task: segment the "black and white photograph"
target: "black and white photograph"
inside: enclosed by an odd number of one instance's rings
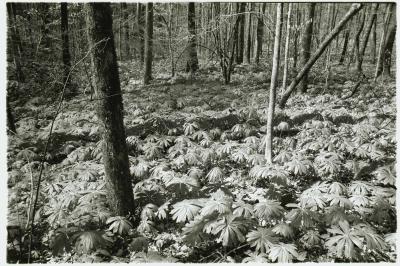
[[[51,1],[3,1],[2,6],[2,64],[4,135],[2,188],[4,192],[1,231],[3,262],[9,264],[132,263],[390,263],[398,263],[396,191],[396,64],[397,60],[396,45],[396,2],[328,2],[324,1],[282,2],[213,2]]]

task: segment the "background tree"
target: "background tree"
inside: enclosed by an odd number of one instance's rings
[[[71,93],[72,93],[70,84],[68,76],[70,71],[71,65],[71,58],[69,48],[69,42],[68,21],[68,5],[66,2],[62,2],[61,5],[61,29],[62,49],[63,67],[64,69],[63,82]]]
[[[287,79],[288,73],[288,65],[289,47],[290,37],[291,15],[292,3],[289,3],[288,6],[287,21],[286,32],[286,36],[284,54],[284,66],[283,73],[282,90],[283,92],[286,88]]]
[[[150,3],[146,3],[146,29],[145,34],[144,65],[144,74],[143,83],[145,84],[149,84],[149,83],[152,78],[152,74],[153,46],[153,3],[149,2]]]
[[[198,67],[197,49],[196,38],[196,20],[195,3],[193,2],[189,2],[187,7],[188,21],[188,30],[189,34],[188,43],[188,57],[186,71],[194,72],[197,71]]]
[[[314,19],[315,7],[316,3],[307,3],[307,8],[306,21],[302,39],[301,61],[301,64],[304,65],[306,64],[310,57],[312,45],[313,23]],[[308,72],[306,72],[303,76],[299,85],[300,89],[303,93],[307,91],[308,81]]]
[[[245,22],[245,20],[246,3],[242,2],[241,3],[237,3],[238,7],[239,26],[238,33],[237,56],[236,54],[236,63],[239,64],[243,63],[244,53],[244,48],[245,40],[244,36]]]
[[[331,32],[320,45],[318,48],[299,72],[293,80],[288,88],[284,93],[280,101],[279,105],[282,110],[284,108],[289,97],[296,87],[318,59],[320,57],[331,42],[340,32],[349,20],[361,10],[362,6],[361,4],[352,4],[349,10]]]
[[[283,4],[278,2],[277,6],[275,28],[275,33],[274,44],[273,57],[271,78],[270,89],[269,102],[268,106],[267,129],[266,142],[265,153],[265,157],[268,164],[272,164],[272,152],[273,146],[272,148],[273,132],[273,123],[275,107],[276,91],[278,80],[278,76],[280,56],[280,46],[281,30],[283,21],[282,19],[283,7],[282,9]]]
[[[259,64],[259,60],[261,55],[262,55],[262,51],[264,35],[264,21],[263,17],[265,12],[266,7],[266,3],[261,3],[260,6],[259,11],[257,16],[257,20],[256,39],[255,58],[255,63],[258,64]]]
[[[143,10],[143,4],[139,3],[137,3],[136,12],[136,26],[137,46],[137,53],[139,54],[140,62],[144,64],[144,31],[145,19],[143,15],[144,11]]]
[[[97,111],[102,129],[103,153],[103,161],[105,169],[105,176],[107,184],[109,190],[108,197],[111,209],[118,215],[126,215],[133,214],[134,206],[133,192],[130,174],[125,132],[123,121],[123,108],[120,84],[114,40],[114,35],[112,29],[112,11],[109,3],[90,3],[86,5],[87,13],[87,25],[88,41],[92,50],[91,55],[95,85],[96,98],[98,98],[97,107]]]
[[[18,81],[23,82],[25,81],[25,77],[23,73],[21,64],[22,48],[21,42],[19,38],[19,34],[15,18],[15,4],[13,3],[8,3],[6,4],[7,8],[7,12],[9,25],[8,26],[9,32],[12,34],[9,34],[10,38],[10,42],[11,48],[13,52],[13,59],[15,66],[16,72],[16,76]]]

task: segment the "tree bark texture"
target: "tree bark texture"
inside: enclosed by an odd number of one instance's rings
[[[285,42],[284,59],[283,80],[282,87],[282,91],[285,91],[286,87],[288,72],[288,66],[289,48],[290,36],[291,24],[290,19],[291,21],[291,17],[292,3],[289,3],[288,6],[287,22],[286,31],[286,38]]]
[[[237,50],[236,63],[239,64],[243,63],[244,51],[244,46],[245,40],[244,36],[245,20],[245,11],[246,3],[244,2],[240,2],[242,3],[238,3],[239,7],[239,22],[238,41]]]
[[[195,7],[195,3],[193,2],[189,2],[187,11],[189,39],[188,42],[188,47],[187,51],[188,55],[186,71],[189,72],[194,72],[198,70],[198,61],[197,52],[196,31],[196,24],[195,20],[196,18]]]
[[[68,79],[67,81],[71,66],[71,58],[69,48],[69,42],[68,21],[68,5],[66,2],[62,2],[61,5],[61,28],[62,50],[62,54],[64,73],[63,79],[63,83],[66,84],[66,88],[69,88],[68,84],[70,84],[69,80]]]
[[[256,36],[257,34],[256,41],[256,46],[255,63],[258,64],[259,64],[260,56],[262,55],[262,51],[264,34],[264,21],[263,16],[265,12],[266,7],[266,3],[262,3],[262,5],[260,11],[259,10],[260,13],[257,18],[257,25]]]
[[[129,165],[123,120],[123,108],[119,77],[112,25],[112,11],[109,3],[90,3],[86,5],[87,13],[87,25],[88,41],[92,50],[91,56],[95,85],[95,91],[97,100],[97,112],[102,130],[103,152],[103,160],[105,168],[105,177],[109,191],[108,196],[110,207],[116,214],[124,216],[133,213],[134,207],[133,191],[129,169]]]
[[[302,39],[301,61],[301,64],[304,65],[306,64],[310,57],[311,51],[312,42],[313,26],[315,7],[316,3],[308,3],[307,6],[306,24]],[[308,81],[308,70],[303,76],[300,83],[299,87],[303,93],[307,91]]]
[[[153,55],[152,51],[153,41],[153,3],[149,2],[150,3],[146,3],[146,28],[145,35],[144,64],[145,62],[144,69],[144,75],[143,82],[145,85],[149,83],[152,78],[152,65]]]
[[[266,141],[265,156],[267,163],[272,164],[272,154],[273,146],[272,148],[273,132],[273,122],[275,106],[276,94],[276,89],[278,81],[278,76],[280,53],[280,43],[282,23],[284,22],[282,20],[283,4],[278,2],[277,6],[276,19],[275,32],[272,68],[270,88],[270,92],[268,109],[267,124],[267,130]]]

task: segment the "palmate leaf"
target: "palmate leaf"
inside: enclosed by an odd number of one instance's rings
[[[267,257],[265,253],[257,253],[259,252],[254,253],[252,252],[247,254],[249,256],[242,260],[242,263],[267,263],[269,262]]]
[[[198,128],[199,130],[199,126],[197,122],[188,123],[190,122],[188,122],[183,125],[184,129],[184,134],[187,136],[192,135]]]
[[[308,173],[309,169],[311,169],[313,165],[312,165],[311,161],[300,157],[302,156],[300,155],[296,155],[298,156],[293,156],[286,164],[289,170],[290,171],[296,175],[304,175]]]
[[[289,263],[293,261],[293,259],[297,257],[298,255],[296,246],[293,244],[280,243],[278,244],[276,244],[272,246],[269,253],[269,257],[273,262],[278,261],[278,263]]]
[[[265,201],[257,203],[254,207],[254,211],[256,216],[260,219],[268,220],[282,217],[284,210],[284,208],[279,204],[281,203],[275,200],[265,200]]]
[[[246,162],[250,152],[250,149],[248,148],[244,148],[242,147],[237,150],[231,155],[232,160],[240,164]]]
[[[170,203],[170,201],[168,201],[166,202],[159,207],[155,214],[155,216],[159,219],[165,219],[167,216],[168,211]]]
[[[267,228],[259,227],[255,230],[253,230],[248,233],[246,237],[248,242],[252,248],[254,246],[257,252],[261,252],[263,253],[269,251],[272,246],[276,243],[278,242],[278,238],[270,228]]]
[[[387,249],[388,248],[387,244],[382,236],[381,236],[370,226],[366,224],[361,223],[354,226],[355,230],[357,230],[359,235],[363,237],[366,242],[367,249],[378,251],[382,251]]]
[[[209,181],[213,183],[222,182],[223,180],[224,174],[221,168],[217,166],[215,167],[213,167],[209,172],[206,177]]]
[[[275,156],[274,161],[280,163],[284,163],[289,162],[292,157],[292,153],[286,150],[282,150],[280,153]]]
[[[275,234],[280,235],[286,238],[292,238],[294,235],[293,229],[291,228],[289,224],[284,223],[280,223],[275,226],[274,227],[272,230]]]
[[[331,206],[333,207],[327,207],[325,211],[325,220],[327,224],[336,225],[340,222],[347,221],[349,220],[349,216],[346,213],[344,208],[335,206]]]
[[[207,216],[213,214],[216,210],[219,214],[223,214],[231,212],[232,208],[232,199],[231,197],[226,195],[220,188],[219,190],[215,192],[211,195],[211,199],[209,199],[199,213],[203,216]]]
[[[149,203],[143,207],[141,214],[141,219],[144,220],[146,219],[151,220],[155,217],[155,213],[156,213],[158,208],[155,204]]]
[[[326,194],[325,197],[327,202],[330,202],[330,206],[338,206],[346,209],[350,209],[352,208],[352,204],[350,200],[347,198],[343,196],[335,194]]]
[[[375,173],[376,173],[376,177],[379,183],[381,183],[385,185],[389,184],[390,185],[394,185],[396,182],[396,178],[394,165],[386,165],[388,166],[384,166],[377,169]]]
[[[314,230],[309,230],[302,236],[301,240],[305,245],[305,246],[309,248],[314,246],[316,245],[320,245],[321,243],[321,237],[318,231]]]
[[[71,238],[76,239],[75,246],[75,251],[79,254],[88,254],[97,249],[103,249],[101,248],[107,249],[111,244],[111,240],[106,236],[105,236],[103,231],[84,231],[86,232],[82,232],[78,233]]]
[[[217,241],[221,242],[224,247],[236,245],[240,243],[245,242],[245,234],[247,230],[246,226],[246,222],[242,219],[232,214],[224,215],[220,221],[216,224],[212,233],[215,234],[219,234],[219,237]]]
[[[355,246],[361,249],[363,245],[362,241],[362,237],[360,235],[359,231],[349,227],[351,226],[349,224],[347,221],[340,221],[337,226],[335,225],[328,229],[327,230],[331,235],[324,244],[329,248],[329,252],[338,257],[345,257],[351,259],[356,256],[356,251]]]
[[[369,204],[369,198],[367,196],[359,194],[352,195],[349,199],[354,206],[359,207],[367,207]]]
[[[184,222],[193,220],[203,206],[206,200],[207,199],[193,199],[191,200],[184,200],[173,205],[173,208],[170,213],[174,216],[171,217],[177,222]]]
[[[343,195],[347,190],[346,186],[339,182],[332,182],[329,187],[328,193],[330,194]]]
[[[155,227],[154,227],[155,225],[153,221],[146,219],[142,219],[144,220],[141,220],[138,227],[137,226],[137,231],[142,234],[154,231],[156,231]]]
[[[253,205],[243,202],[245,201],[240,200],[233,203],[233,207],[234,209],[233,214],[246,218],[248,218],[252,217],[254,213],[253,209]]]
[[[316,220],[316,213],[304,207],[302,207],[296,204],[291,203],[286,205],[287,207],[294,208],[290,212],[286,214],[285,218],[292,223],[290,224],[296,228],[298,228],[303,227],[308,228],[314,225],[314,220]]]
[[[306,190],[300,195],[299,199],[299,203],[301,207],[308,208],[313,211],[315,211],[319,209],[324,209],[325,205],[325,199],[326,201],[325,194],[324,194],[317,190]]]
[[[149,164],[143,161],[139,161],[139,163],[134,166],[132,166],[130,167],[130,171],[132,175],[138,178],[143,178],[148,174],[149,170]]]
[[[206,217],[199,215],[197,215],[193,220],[186,224],[182,231],[183,235],[183,240],[188,243],[194,245],[201,242],[204,236],[203,229],[205,226],[209,221]]]
[[[118,233],[120,235],[126,235],[133,227],[133,226],[126,217],[120,216],[114,216],[116,217],[111,217],[107,219],[106,224],[109,225],[109,229],[108,230],[114,233]]]
[[[198,188],[199,188],[199,184],[197,179],[186,175],[181,176],[183,177],[174,176],[170,181],[166,182],[166,186],[168,189],[173,191],[177,193],[186,193]]]
[[[353,181],[350,186],[348,190],[351,195],[367,195],[372,188],[372,186],[369,182],[361,181]]]
[[[220,157],[222,157],[231,154],[232,150],[236,145],[235,142],[231,141],[226,141],[224,144],[219,146],[216,150],[217,155]]]

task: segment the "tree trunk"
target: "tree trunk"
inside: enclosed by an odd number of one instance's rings
[[[64,68],[63,83],[65,84],[66,88],[70,89],[69,83],[69,78],[68,78],[71,66],[71,58],[69,49],[69,45],[68,14],[68,5],[66,2],[62,2],[61,5],[61,30],[62,48],[63,68]]]
[[[291,83],[290,85],[283,95],[279,105],[282,110],[284,108],[289,97],[303,77],[311,68],[317,60],[320,57],[331,42],[340,32],[349,20],[362,9],[362,4],[357,4],[352,4],[349,10],[342,19],[325,39],[320,45],[317,50],[303,67]]]
[[[264,32],[264,23],[263,16],[265,12],[266,4],[265,2],[264,2],[259,12],[261,12],[262,13],[258,15],[257,20],[257,28],[256,32],[257,36],[256,41],[256,49],[255,62],[258,66],[259,63],[260,57],[262,55],[262,51]]]
[[[237,50],[236,63],[239,64],[243,63],[244,47],[244,38],[245,18],[245,11],[246,3],[244,2],[240,2],[242,3],[238,3],[239,7],[239,12],[240,14],[238,15],[240,20],[239,23],[238,41]]]
[[[284,92],[286,88],[287,79],[288,71],[288,65],[289,47],[290,37],[291,23],[290,25],[291,15],[292,3],[289,3],[288,6],[287,22],[286,33],[286,37],[284,55],[284,71],[283,75],[282,92]]]
[[[246,59],[247,63],[251,64],[251,50],[252,44],[251,46],[252,40],[251,42],[252,33],[251,35],[252,23],[252,17],[253,7],[253,3],[248,3],[249,7],[248,21],[247,28],[247,38],[246,55]]]
[[[274,48],[273,57],[271,78],[270,89],[270,93],[268,109],[267,126],[266,144],[265,153],[265,157],[268,164],[272,164],[272,154],[273,146],[272,148],[273,132],[273,122],[275,106],[276,92],[278,77],[280,50],[280,43],[282,23],[283,23],[282,18],[283,9],[282,7],[283,3],[277,3],[276,22],[275,29]]]
[[[153,3],[149,2],[150,3],[146,3],[146,30],[145,35],[144,64],[145,62],[144,71],[144,75],[143,82],[145,85],[149,83],[152,78],[152,64],[153,56],[152,52],[153,38]]]
[[[49,17],[49,7],[50,3],[40,3],[39,5],[40,13],[42,21],[41,27],[42,35],[42,39],[41,37],[44,47],[45,48],[50,49],[51,45],[50,35],[49,24],[50,24]]]
[[[299,28],[301,24],[301,14],[299,6],[300,8],[300,3],[297,3],[296,14],[296,27],[294,36],[294,40],[293,57],[293,68],[295,71],[297,67],[298,57],[298,44]]]
[[[16,79],[20,82],[25,82],[25,77],[22,70],[21,63],[21,49],[19,45],[18,36],[17,28],[15,19],[13,7],[13,3],[8,3],[6,4],[7,8],[7,12],[9,24],[9,28],[11,28],[10,34],[10,38],[9,40],[11,41],[10,45],[13,52],[13,60],[15,65],[16,73]]]
[[[396,13],[394,3],[393,5],[393,12],[390,25],[389,24],[388,34],[385,43],[384,48],[383,69],[383,75],[389,76],[390,75],[391,63],[393,49],[395,38],[397,25],[396,24]]]
[[[122,4],[121,2],[121,8],[122,12],[124,35],[124,50],[125,58],[129,60],[130,58],[130,50],[129,31],[129,15],[127,5],[124,1]]]
[[[11,110],[9,103],[7,98],[6,110],[7,114],[7,126],[10,131],[16,134],[17,133],[15,124],[15,120]]]
[[[312,42],[313,26],[315,7],[316,3],[310,3],[308,4],[307,5],[307,9],[306,22],[305,29],[303,35],[302,41],[301,60],[301,64],[304,65],[306,64],[310,57],[311,51]],[[299,86],[301,91],[303,93],[307,91],[308,81],[308,70],[303,76]]]
[[[144,62],[144,24],[145,22],[143,14],[143,4],[139,3],[137,3],[136,16],[136,20],[137,40],[137,45],[138,49],[137,50],[139,55],[139,59],[142,65]]]
[[[350,29],[345,29],[345,34],[344,39],[343,46],[340,59],[339,58],[339,63],[340,65],[344,63],[344,61],[348,45],[350,33]]]
[[[373,25],[372,34],[371,53],[372,64],[376,64],[376,46],[377,38],[376,34],[377,20],[377,15]]]
[[[354,38],[354,48],[356,59],[356,71],[359,73],[361,73],[361,64],[360,41],[360,36],[364,27],[366,14],[365,11],[361,14],[361,22],[357,31]]]
[[[108,189],[108,199],[111,209],[118,215],[123,216],[133,214],[134,206],[133,192],[130,174],[128,157],[123,120],[123,108],[119,77],[112,25],[112,11],[109,3],[90,3],[86,5],[87,11],[87,24],[88,42],[93,49],[91,54],[91,58],[94,76],[96,96],[99,100],[97,102],[97,112],[102,130],[103,148],[103,160],[105,168],[105,177]]]
[[[384,71],[384,67],[386,67],[386,74],[390,74],[390,66],[391,56],[395,35],[396,27],[395,4],[389,3],[386,10],[384,30],[383,31],[379,50],[378,59],[374,79],[376,80]]]
[[[189,36],[187,53],[188,55],[186,71],[192,73],[198,70],[197,44],[196,41],[196,24],[195,20],[196,18],[195,7],[195,3],[193,2],[189,2],[187,8],[188,28]]]

